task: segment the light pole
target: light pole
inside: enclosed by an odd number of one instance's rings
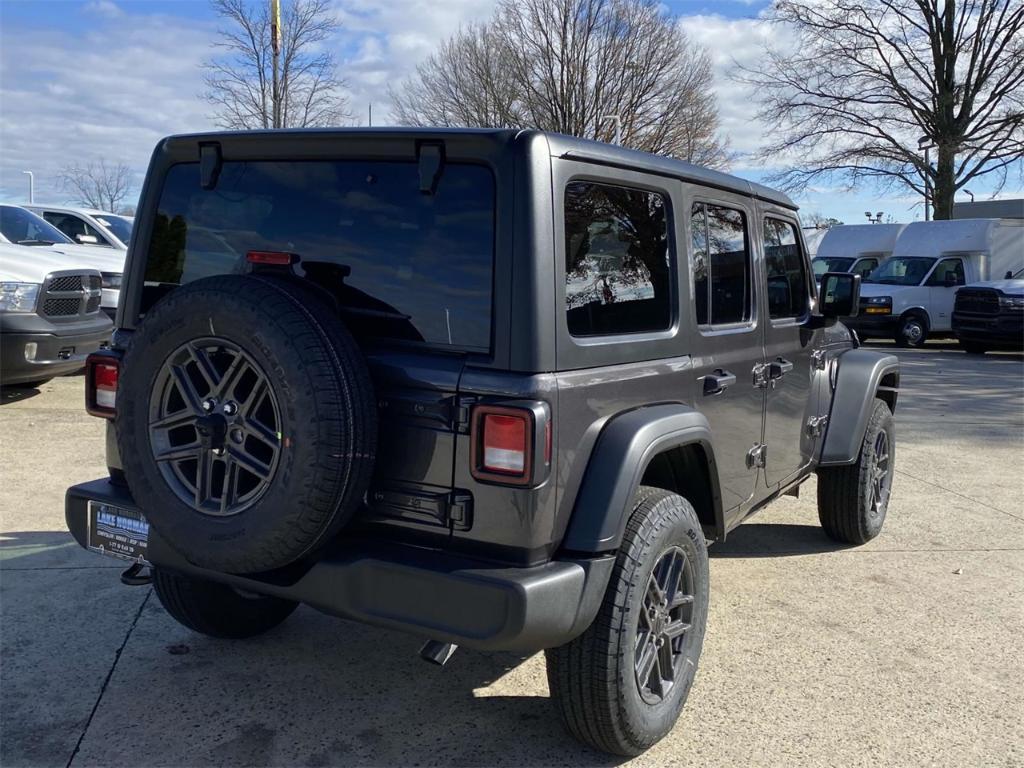
[[[31,171],[23,171],[21,172],[29,177],[29,189],[28,200],[29,204],[34,204],[34,173]]]
[[[925,192],[925,221],[930,221],[929,207],[931,198],[930,169],[931,171],[929,150],[935,146],[931,141],[930,137],[924,136],[918,140],[918,149],[924,151],[925,167],[925,172],[923,173]]]
[[[873,224],[881,223],[884,212],[878,211],[873,218],[870,211],[864,213],[869,222]]]
[[[600,117],[601,121],[613,121],[614,125],[614,134],[613,143],[619,145],[621,144],[621,116],[617,113],[612,115],[607,115]]]
[[[280,0],[270,0],[271,18],[272,73],[272,116],[273,128],[281,128],[282,118],[280,106],[279,77],[279,62],[281,31],[280,8]]]
[[[975,200],[975,195],[970,190],[964,189],[964,192],[970,196],[970,201],[972,204]]]

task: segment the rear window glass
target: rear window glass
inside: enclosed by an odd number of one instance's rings
[[[671,289],[666,200],[662,195],[653,192],[588,182],[573,182],[566,187],[565,198],[566,301],[568,329],[573,336],[608,335],[669,329],[671,322]]]
[[[447,163],[434,195],[420,193],[418,165],[406,162],[330,161],[280,162],[224,162],[215,190],[201,189],[198,163],[173,165],[166,176],[149,249],[143,310],[170,287],[212,275],[248,272],[248,251],[286,251],[300,255],[298,272],[336,294],[353,332],[484,351],[490,348],[494,238],[494,178],[485,166]]]

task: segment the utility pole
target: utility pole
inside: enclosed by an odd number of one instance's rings
[[[280,12],[280,0],[270,0],[271,10],[272,77],[272,116],[273,128],[282,128],[282,118],[280,106],[279,71],[280,37],[281,33]]]
[[[372,102],[370,102],[368,106],[368,126],[372,128]]]
[[[925,171],[923,175],[924,181],[925,198],[924,209],[926,222],[930,220],[930,204],[932,195],[931,190],[930,174],[931,168],[929,150],[935,146],[928,136],[924,136],[919,139],[918,144],[919,150],[924,150]]]
[[[33,205],[34,201],[34,173],[31,171],[23,171],[21,172],[29,177],[29,186],[28,203]]]
[[[614,134],[613,143],[617,145],[621,145],[621,116],[617,113],[612,115],[606,115],[599,118],[603,121],[612,121],[614,125]]]

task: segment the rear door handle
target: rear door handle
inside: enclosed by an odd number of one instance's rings
[[[769,364],[769,379],[777,379],[792,371],[794,366],[793,363],[781,357],[777,358]]]
[[[736,377],[732,372],[719,368],[710,373],[702,377],[703,381],[703,394],[707,396],[720,394],[728,388],[736,383]]]

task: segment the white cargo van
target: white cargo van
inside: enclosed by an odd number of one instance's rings
[[[900,234],[907,225],[903,224],[864,224],[860,225],[843,225],[830,228],[819,243],[815,256],[812,260],[812,267],[817,282],[827,272],[847,272],[861,275],[865,277],[883,261],[891,255],[896,242]]]
[[[969,283],[1002,278],[1024,267],[1024,219],[965,219],[911,223],[899,234],[890,258],[883,262],[865,278],[861,289],[859,316],[850,319],[849,325],[865,338],[893,338],[903,346],[919,346],[930,336],[950,336],[952,313],[957,289]]]

